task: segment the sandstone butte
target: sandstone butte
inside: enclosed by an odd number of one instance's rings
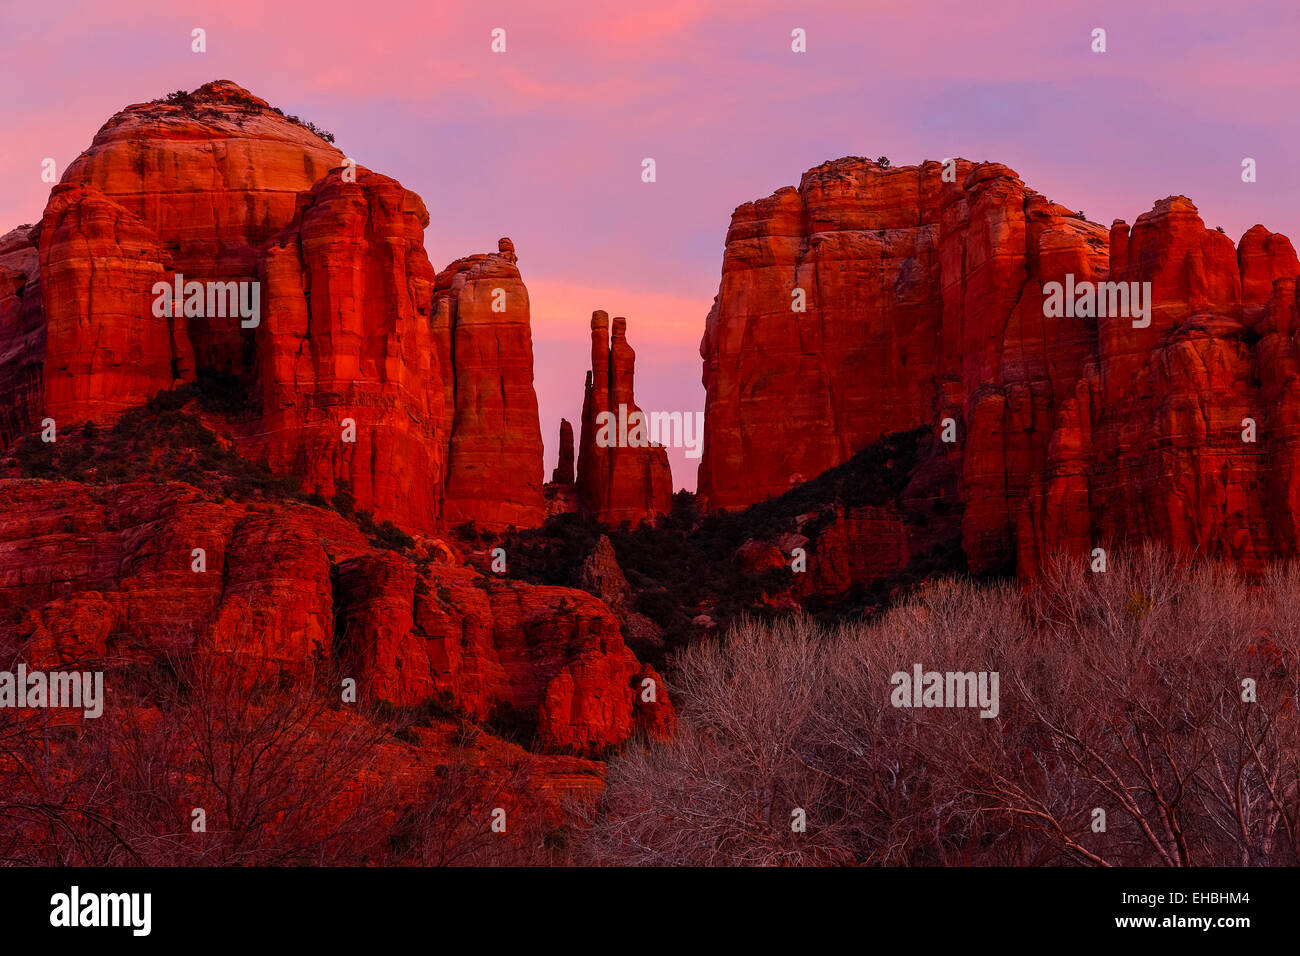
[[[1033,192],[1005,165],[957,160],[953,182],[945,182],[941,163],[887,169],[862,158],[844,158],[810,169],[799,184],[735,209],[728,232],[720,286],[701,344],[707,429],[697,485],[704,510],[737,509],[775,496],[843,461],[888,434],[955,420],[957,442],[935,443],[905,496],[943,498],[960,511],[960,544],[971,570],[1033,574],[1049,556],[1152,539],[1184,552],[1227,558],[1252,571],[1270,559],[1296,556],[1300,506],[1300,353],[1295,250],[1286,237],[1255,225],[1237,243],[1205,225],[1191,201],[1179,195],[1160,200],[1131,227],[1119,220],[1108,230]],[[910,549],[896,512],[858,508],[832,525],[827,557],[840,554],[831,591],[906,563]],[[1128,317],[1045,318],[1043,284],[1064,281],[1068,272],[1077,281],[1151,282],[1151,325],[1137,329]],[[806,312],[791,311],[796,287],[806,294]],[[1256,441],[1243,441],[1247,418],[1255,422]],[[850,554],[869,550],[874,556],[855,562]]]
[[[329,498],[346,482],[360,507],[413,532],[431,532],[467,520],[489,529],[536,525],[543,519],[541,439],[533,384],[528,299],[508,238],[494,254],[467,257],[436,275],[422,245],[429,216],[420,198],[393,180],[352,164],[322,138],[229,81],[219,81],[176,101],[131,105],[108,121],[54,189],[41,224],[13,231],[0,241],[0,395],[6,398],[0,438],[7,445],[47,415],[63,426],[87,419],[105,424],[164,389],[202,377],[250,394],[255,413],[228,424],[227,431],[241,449]],[[189,282],[260,282],[260,323],[245,329],[238,318],[210,316],[155,317],[151,288],[180,274]],[[341,441],[347,419],[355,424],[355,442]],[[505,311],[492,309],[496,290],[504,292]]]
[[[576,480],[578,502],[582,509],[604,523],[617,526],[625,521],[635,525],[647,517],[667,512],[671,508],[672,483],[666,450],[660,445],[619,444],[620,422],[627,421],[627,434],[635,440],[633,414],[642,413],[634,398],[635,352],[626,340],[626,318],[616,316],[611,324],[607,312],[595,311],[591,320],[591,369],[585,386]],[[602,420],[610,425],[605,431],[613,443],[597,440]]]
[[[128,107],[107,122],[53,190],[42,221],[0,237],[0,453],[54,417],[63,436],[80,420],[106,425],[163,390],[198,381],[243,400],[240,412],[203,418],[233,448],[328,498],[349,488],[356,506],[417,536],[420,561],[373,548],[355,526],[326,508],[217,502],[183,483],[102,485],[0,479],[0,636],[20,641],[30,663],[162,650],[169,641],[236,658],[264,645],[286,668],[301,668],[322,649],[353,673],[366,699],[413,707],[441,697],[476,721],[503,707],[535,724],[542,748],[594,756],[639,730],[666,732],[674,716],[661,680],[627,648],[611,609],[587,592],[486,577],[468,567],[436,536],[464,521],[485,529],[535,526],[543,521],[542,448],[533,373],[529,302],[510,239],[494,253],[465,257],[436,273],[422,245],[430,215],[419,197],[394,180],[349,162],[320,136],[226,80],[179,98]],[[260,282],[260,322],[245,329],[237,317],[156,316],[152,287],[180,273],[188,282]],[[594,768],[546,756],[539,772],[599,785]],[[190,570],[191,550],[206,549],[206,573]],[[654,704],[642,699],[646,679],[658,686]]]

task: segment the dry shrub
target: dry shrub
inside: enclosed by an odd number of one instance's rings
[[[510,803],[528,784],[529,754],[504,763],[459,740],[436,751],[436,761],[404,763],[402,739],[411,739],[412,727],[390,713],[340,703],[339,676],[321,659],[303,672],[286,672],[271,651],[246,638],[238,658],[177,647],[149,664],[123,667],[121,661],[78,661],[77,669],[105,669],[108,702],[101,717],[88,720],[62,712],[0,710],[0,865],[218,865],[222,866],[526,864],[565,858],[544,842],[547,827],[527,824],[536,814],[517,814],[508,836],[490,832],[491,808]],[[194,809],[204,810],[203,827],[196,830]]]
[[[744,621],[719,642],[699,645],[679,659],[673,695],[681,710],[680,731],[671,741],[637,743],[613,763],[605,798],[589,811],[588,860],[608,864],[708,865],[857,863],[909,865],[1271,865],[1300,861],[1300,726],[1296,664],[1300,654],[1300,569],[1281,565],[1254,583],[1224,565],[1184,562],[1153,546],[1127,556],[1113,556],[1108,572],[1093,574],[1076,560],[1056,560],[1035,590],[957,580],[936,582],[878,620],[823,633],[805,619],[769,626]],[[901,708],[890,705],[891,675],[920,663],[925,671],[998,672],[1001,707],[997,718],[981,718],[977,708]],[[806,833],[791,829],[791,812],[799,807],[808,815]],[[1245,679],[1254,681],[1255,700],[1242,700]]]

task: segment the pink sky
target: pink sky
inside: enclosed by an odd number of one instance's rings
[[[638,353],[637,398],[644,409],[702,409],[698,341],[717,285],[726,228],[733,207],[793,183],[810,166],[842,155],[888,155],[896,166],[955,155],[1007,163],[1033,188],[1099,222],[1134,219],[1164,195],[1191,196],[1207,223],[1237,238],[1255,222],[1300,238],[1300,119],[1300,7],[1292,0],[1136,4],[1132,1],[808,2],[655,0],[651,3],[563,2],[194,2],[0,3],[0,82],[5,90],[0,139],[0,230],[39,219],[49,188],[39,180],[42,158],[55,157],[60,173],[118,108],[220,78],[231,79],[285,110],[333,131],[342,151],[421,194],[432,216],[425,243],[435,268],[513,238],[532,303],[537,385],[550,474],[560,416],[577,420],[592,309],[629,318],[629,338]],[[675,485],[694,488],[696,463],[671,450]],[[1239,166],[1246,155],[1258,160],[1258,183],[1242,184]],[[641,183],[641,158],[656,158],[658,182]],[[1089,51],[1094,27],[1107,29],[1108,53]],[[494,27],[507,30],[507,53],[489,52]],[[206,29],[207,53],[190,52],[190,31]],[[807,54],[791,53],[790,32],[807,30]]]

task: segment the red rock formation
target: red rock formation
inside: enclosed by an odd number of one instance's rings
[[[836,507],[832,521],[817,536],[814,552],[808,556],[806,571],[795,576],[795,594],[803,599],[835,600],[849,594],[855,585],[871,584],[905,568],[911,558],[908,530],[900,513],[891,507],[866,507],[848,509]]]
[[[972,571],[1003,570],[1015,568],[1015,509],[1028,492],[1031,476],[1043,470],[1059,406],[1070,398],[1094,352],[1095,320],[1044,317],[1043,286],[1072,274],[1077,283],[1106,277],[1106,232],[1025,188],[1007,167],[987,163],[973,170],[961,188],[950,183],[939,242],[947,275],[962,274],[965,280],[942,279],[944,300],[943,325],[946,343],[956,343],[956,351],[944,348],[945,372],[958,375],[959,387],[945,390],[961,424],[963,463],[960,494],[965,507],[961,542]]]
[[[44,318],[41,305],[39,258],[37,245],[40,226],[22,226],[0,237],[0,450],[4,449],[20,436],[38,427],[43,400],[43,383],[42,372],[45,354]]]
[[[598,538],[596,546],[584,560],[578,571],[576,582],[580,588],[596,596],[607,605],[614,614],[627,641],[637,653],[647,657],[663,649],[663,630],[651,619],[635,610],[630,586],[619,564],[609,537],[603,534]]]
[[[324,139],[224,80],[167,101],[129,107],[108,121],[55,190],[43,225],[6,236],[0,262],[0,448],[34,427],[46,413],[62,423],[85,419],[108,422],[167,387],[219,373],[237,373],[260,402],[218,429],[232,434],[241,450],[329,498],[346,480],[359,508],[418,533],[471,520],[488,529],[535,526],[543,520],[542,451],[532,371],[528,300],[510,240],[502,238],[497,254],[460,259],[436,278],[421,244],[429,217],[421,200],[394,181],[349,164]],[[155,317],[153,283],[180,275],[187,281],[258,284],[260,317],[245,325],[239,316]],[[344,419],[353,422],[355,441],[344,441]]]
[[[149,654],[171,647],[201,646],[232,652],[252,648],[263,640],[270,656],[290,663],[304,664],[315,645],[328,649],[333,628],[330,565],[369,549],[358,529],[330,512],[298,506],[260,512],[239,504],[210,502],[188,485],[125,484],[107,490],[70,482],[3,480],[0,498],[0,608],[9,613],[7,637],[25,638],[33,655],[39,650],[70,661],[80,655]],[[194,548],[204,549],[205,572],[193,571]]]
[[[575,483],[574,458],[574,435],[571,423],[566,419],[561,419],[559,431],[559,449],[557,466],[553,471],[551,481],[556,484],[571,485]]]
[[[42,223],[0,238],[0,450],[53,415],[61,426],[83,419],[108,423],[167,387],[235,372],[252,398],[239,412],[203,414],[243,452],[328,497],[347,484],[357,505],[420,535],[469,519],[488,529],[535,525],[543,519],[542,451],[532,373],[528,299],[508,238],[495,254],[460,260],[436,277],[422,246],[428,215],[420,198],[390,179],[356,167],[338,168],[343,155],[231,83],[218,83],[167,102],[130,107],[111,120],[54,191]],[[627,648],[611,609],[584,592],[480,578],[439,541],[421,539],[435,566],[372,548],[357,527],[331,512],[300,505],[239,504],[182,484],[89,485],[0,478],[0,640],[34,665],[102,658],[147,663],[189,647],[226,661],[271,659],[298,675],[320,654],[353,671],[369,700],[419,706],[449,695],[450,706],[482,722],[535,726],[539,746],[598,755],[638,730],[665,733],[674,719],[663,681]],[[189,281],[260,282],[261,323],[155,314],[154,284],[177,274]],[[502,793],[503,804],[558,821],[560,800],[599,789],[599,764],[541,755],[520,792]],[[459,738],[383,755],[386,766],[429,776],[439,755],[467,748]],[[518,760],[513,747],[483,734],[484,773]]]
[[[626,340],[626,319],[616,316],[611,327],[607,313],[597,310],[592,317],[592,367],[585,390],[577,474],[578,497],[582,508],[601,521],[615,526],[627,520],[634,524],[670,509],[672,492],[671,475],[664,447],[650,444],[643,411],[636,405],[633,394],[635,353]]]
[[[1181,551],[1227,558],[1252,571],[1269,559],[1296,555],[1293,479],[1297,434],[1296,346],[1286,314],[1294,309],[1294,278],[1300,267],[1289,241],[1258,226],[1247,232],[1237,250],[1225,235],[1206,228],[1193,204],[1184,197],[1168,197],[1138,219],[1131,232],[1121,221],[1111,229],[1110,280],[1151,283],[1154,303],[1149,328],[1136,328],[1125,318],[1099,319],[1098,357],[1077,387],[1077,397],[1058,422],[1046,478],[1022,508],[1021,563],[1028,572],[1044,555],[1145,538],[1160,540]],[[1255,422],[1255,441],[1242,440],[1247,417]],[[1272,327],[1273,316],[1282,316],[1283,332]]]
[[[504,237],[496,254],[475,255],[455,261],[436,277],[433,324],[440,366],[455,371],[444,379],[444,423],[450,438],[443,513],[448,528],[470,520],[481,528],[533,527],[544,518],[542,444],[533,375],[533,359],[528,294],[518,271],[513,243]]]
[[[546,519],[559,514],[578,514],[581,510],[575,478],[574,455],[574,438],[572,424],[562,418],[559,432],[560,443],[557,467],[553,470],[551,481],[543,486]]]
[[[548,483],[543,488],[545,504],[545,515],[546,519],[559,514],[578,514],[581,510],[578,500],[576,486],[572,484],[564,484]]]
[[[173,385],[173,357],[178,354],[176,330],[184,341],[183,321],[155,315],[153,287],[157,281],[170,282],[156,238],[137,217],[93,188],[63,185],[54,188],[42,223],[39,252],[45,326],[44,413],[61,425],[87,420],[107,422]]]
[[[1271,233],[1261,225],[1255,225],[1244,234],[1237,248],[1237,255],[1242,288],[1243,320],[1252,328],[1258,326],[1272,296],[1274,283],[1280,280],[1290,280],[1300,273],[1300,263],[1289,239],[1281,234]]]
[[[432,325],[434,273],[421,242],[429,217],[419,197],[391,179],[358,167],[351,182],[337,169],[301,197],[296,220],[269,244],[261,267],[266,316],[255,332],[262,414],[246,444],[249,457],[265,456],[275,470],[297,475],[305,487],[331,498],[345,480],[359,507],[410,529],[433,532],[438,526],[449,434],[444,413],[446,367]]]
[[[705,442],[697,489],[704,509],[737,508],[783,493],[799,480],[816,476],[887,433],[929,423],[940,400],[938,389],[941,318],[938,236],[942,189],[939,164],[885,170],[866,160],[839,160],[806,172],[798,190],[787,188],[735,210],[727,240],[720,288],[701,343],[706,391]],[[956,174],[960,181],[973,168],[962,160]]]
[[[476,587],[475,573],[463,568],[439,568],[430,573],[429,593],[416,598],[416,630],[423,638],[439,689],[449,689],[468,711],[482,718],[490,715],[496,702],[504,701],[517,711],[536,714],[538,735],[544,744],[593,754],[626,738],[638,727],[650,728],[670,719],[664,714],[671,708],[661,680],[626,648],[616,619],[605,604],[584,592],[552,587],[532,587],[509,581],[493,581],[485,588]],[[657,681],[658,705],[643,712],[638,707],[640,683],[647,675]]]
[[[62,182],[94,187],[133,213],[157,238],[176,271],[196,281],[250,281],[258,279],[260,248],[295,217],[298,193],[309,189],[328,171],[343,164],[343,154],[307,128],[290,120],[233,82],[217,80],[176,101],[137,104],[120,111],[100,129],[90,146],[66,169]],[[234,374],[245,370],[247,333],[236,320],[192,317],[186,321],[198,367]]]
[[[116,691],[123,663],[154,665],[193,647],[219,661],[251,656],[258,665],[277,659],[287,675],[302,671],[311,655],[333,653],[336,619],[351,628],[347,636],[397,635],[389,614],[405,609],[410,622],[410,602],[386,600],[396,578],[413,584],[412,562],[391,553],[371,551],[357,529],[330,512],[303,506],[255,506],[207,501],[188,485],[141,483],[97,488],[73,482],[0,480],[0,642],[34,669],[103,668],[108,699],[102,719],[136,733],[151,727],[161,714]],[[453,691],[479,692],[468,674],[478,668],[498,679],[486,691],[533,710],[543,744],[573,750],[601,751],[635,728],[660,733],[673,722],[671,705],[664,696],[656,708],[631,698],[651,671],[635,663],[607,627],[609,615],[590,595],[552,588],[537,607],[549,606],[559,591],[589,615],[584,634],[556,631],[507,609],[485,628],[473,616],[461,622],[476,641],[466,645]],[[385,732],[366,778],[348,793],[354,798],[365,785],[416,808],[421,794],[445,781],[448,764],[471,776],[455,786],[483,784],[492,804],[509,807],[511,828],[541,836],[567,819],[573,799],[590,799],[600,791],[603,765],[569,756],[532,753],[475,729],[442,722],[415,728],[399,739]],[[344,740],[371,739],[376,729],[364,726],[375,698],[359,697],[355,707],[345,704],[306,728],[294,727],[295,747],[312,743],[346,725]],[[404,675],[370,668],[363,695],[381,687],[402,688]],[[40,755],[57,769],[68,758],[58,736],[48,737]],[[158,755],[157,773],[185,773],[185,758],[168,751]],[[373,664],[402,662],[381,639],[367,653]],[[322,804],[313,810],[327,830],[339,808]],[[543,645],[545,668],[530,672],[531,647]],[[192,571],[194,546],[206,549],[207,572]],[[451,704],[479,711],[483,701],[468,696]],[[446,618],[447,640],[460,648],[454,619]],[[514,584],[519,605],[531,603],[530,588]],[[405,686],[416,693],[429,682]],[[218,723],[226,714],[208,713]]]
[[[502,703],[536,721],[541,744],[591,754],[620,743],[637,728],[659,732],[672,725],[671,703],[661,680],[626,648],[610,608],[586,592],[480,578],[473,569],[444,565],[419,573],[410,558],[372,549],[355,527],[330,511],[298,505],[269,507],[207,501],[190,486],[137,483],[99,489],[76,483],[0,479],[0,640],[22,642],[28,661],[62,662],[115,656],[146,660],[171,649],[194,647],[232,657],[265,653],[292,671],[304,669],[315,654],[339,654],[369,699],[418,706],[445,690],[456,707],[483,721]],[[644,679],[656,681],[656,702],[641,700]],[[194,548],[204,549],[205,572],[193,571]]]
[[[542,744],[592,752],[626,738],[634,727],[634,678],[642,667],[624,645],[610,609],[589,594],[560,588],[539,588],[508,581],[485,581],[472,568],[436,567],[426,578],[418,576],[410,561],[393,554],[371,553],[340,565],[338,580],[343,645],[367,693],[399,705],[417,705],[443,692],[474,720],[487,720],[504,704],[510,713],[533,715]]]
[[[740,507],[771,496],[844,460],[887,433],[952,420],[957,427],[963,551],[976,572],[1020,567],[1027,574],[1053,552],[1084,552],[1097,545],[1154,537],[1182,550],[1228,556],[1251,568],[1265,558],[1296,554],[1295,506],[1300,504],[1300,406],[1296,405],[1295,253],[1286,238],[1255,226],[1236,249],[1227,237],[1205,228],[1191,203],[1180,196],[1161,201],[1130,230],[1120,222],[1107,233],[1027,189],[1007,167],[956,161],[954,182],[944,183],[940,164],[888,169],[852,158],[825,164],[806,173],[800,185],[736,210],[728,237],[721,287],[701,345],[707,394],[705,448],[698,487],[706,509]],[[1044,308],[1044,285],[1072,280],[1152,283],[1151,325],[1135,328],[1132,316],[1049,317]],[[1243,442],[1243,418],[1256,419],[1259,441]],[[791,311],[801,288],[807,312]]]

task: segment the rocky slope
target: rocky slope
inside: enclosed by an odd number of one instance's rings
[[[475,721],[485,721],[503,706],[535,730],[542,749],[593,755],[622,742],[637,729],[659,732],[671,723],[671,705],[661,679],[626,648],[611,609],[585,592],[492,579],[455,563],[435,542],[406,555],[374,548],[356,527],[331,511],[293,503],[270,505],[209,500],[190,485],[139,482],[108,486],[10,479],[0,497],[0,644],[22,644],[29,665],[55,667],[83,660],[146,660],[189,649],[236,659],[253,654],[302,673],[317,654],[335,658],[341,673],[357,679],[359,700],[413,708],[438,699]],[[641,700],[642,681],[656,683],[655,702]]]

